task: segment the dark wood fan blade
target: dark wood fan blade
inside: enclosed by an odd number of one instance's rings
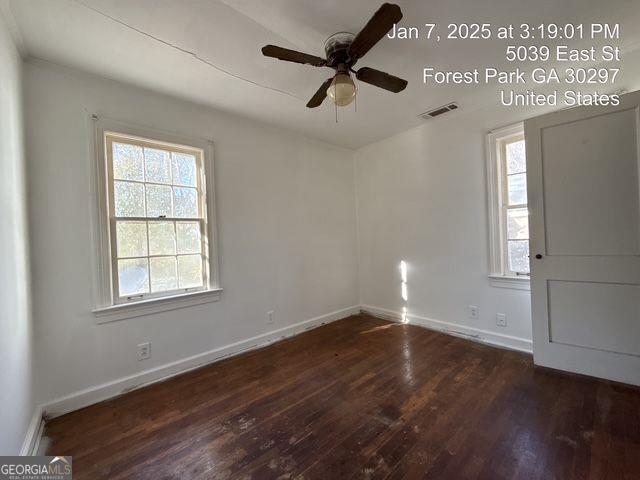
[[[309,108],[315,108],[321,105],[327,95],[327,90],[334,78],[329,78],[323,83],[314,95],[306,105]]]
[[[408,83],[406,80],[394,76],[378,70],[366,67],[357,70],[356,77],[359,80],[384,89],[392,92],[397,93],[405,89]]]
[[[325,66],[326,64],[326,60],[316,56],[272,45],[267,45],[262,48],[263,55],[285,61],[303,64],[307,64],[318,67]]]
[[[352,60],[356,60],[362,57],[397,23],[402,19],[402,12],[399,6],[394,4],[385,3],[380,8],[373,16],[361,31],[356,36],[349,49],[349,55]]]

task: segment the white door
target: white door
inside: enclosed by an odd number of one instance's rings
[[[530,220],[531,281],[534,361],[539,365],[640,385],[640,143],[640,91],[622,96],[618,107],[579,107],[542,116],[525,122]]]

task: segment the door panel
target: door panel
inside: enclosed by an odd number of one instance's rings
[[[549,304],[549,336],[551,342],[640,356],[640,320],[640,286],[624,284],[563,281],[550,280],[548,284]]]
[[[536,364],[640,385],[640,245],[639,144],[640,92],[624,95],[618,107],[579,107],[542,116],[525,122],[531,246],[531,282],[534,358]]]
[[[635,108],[544,128],[542,132],[542,155],[544,178],[544,194],[547,253],[551,255],[634,255],[640,253],[639,204],[637,173],[637,128]]]

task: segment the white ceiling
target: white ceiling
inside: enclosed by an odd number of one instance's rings
[[[459,101],[461,110],[448,115],[459,115],[497,101],[498,87],[428,87],[422,84],[422,68],[427,65],[442,69],[469,68],[504,64],[505,41],[449,41],[436,44],[423,40],[393,40],[385,38],[357,65],[374,67],[407,79],[410,86],[401,94],[394,94],[360,83],[356,112],[349,108],[339,110],[340,123],[336,125],[334,108],[327,100],[319,109],[306,109],[305,104],[324,80],[331,76],[331,70],[276,61],[262,56],[259,48],[270,43],[323,56],[323,40],[337,31],[358,31],[383,1],[358,0],[0,0],[8,2],[28,55],[89,71],[292,129],[337,145],[355,148],[421,124],[418,114],[452,100]],[[623,36],[619,42],[629,59],[615,88],[639,89],[640,3],[636,0],[398,0],[404,14],[403,26],[419,26],[428,22],[436,22],[444,26],[450,22],[489,22],[495,25],[548,22],[558,23],[601,22],[621,23]]]

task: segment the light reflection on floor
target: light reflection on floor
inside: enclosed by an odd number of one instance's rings
[[[411,386],[414,386],[415,382],[413,367],[412,351],[408,333],[409,328],[402,328],[403,336],[402,341],[403,367],[405,381]]]
[[[388,325],[383,325],[367,330],[360,332],[361,335],[364,334],[374,333],[381,330],[384,330],[398,326],[397,324],[386,324]]]

